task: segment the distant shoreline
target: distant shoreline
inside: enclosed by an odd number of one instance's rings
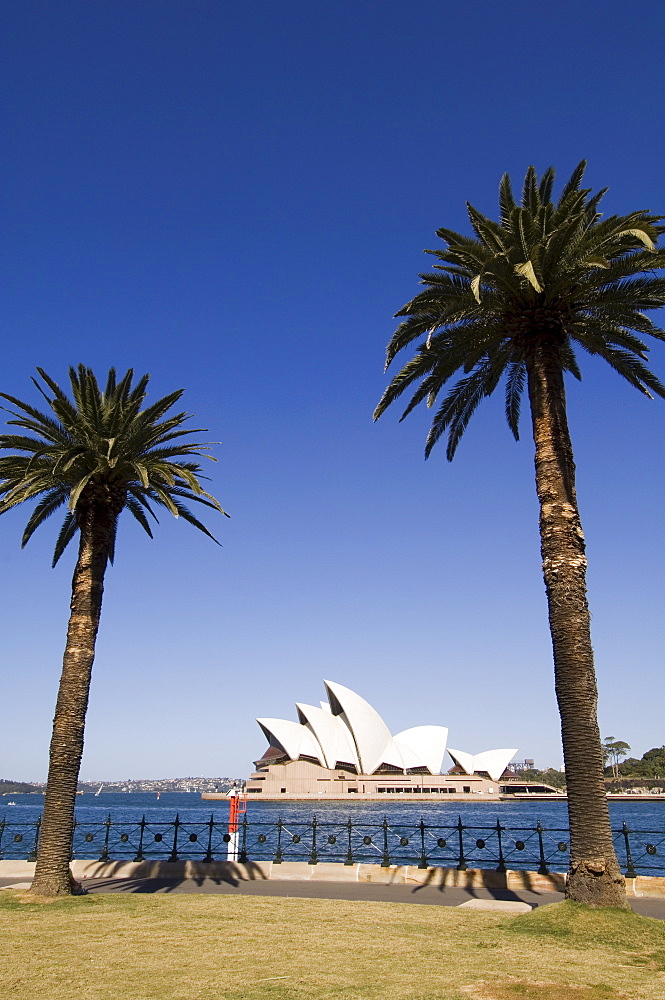
[[[528,793],[469,795],[440,794],[418,795],[372,795],[357,793],[352,796],[353,801],[372,802],[398,802],[402,805],[422,806],[428,802],[444,803],[448,802],[477,804],[485,802],[494,804],[498,802],[525,801],[568,801],[568,796],[563,793]],[[250,797],[253,802],[286,802],[290,803],[303,802],[311,803],[318,802],[351,802],[351,796],[335,797],[329,795],[319,798],[315,796],[301,796],[286,793],[278,797],[270,796]],[[665,801],[665,793],[627,793],[607,793],[606,797],[608,801]],[[205,792],[201,794],[201,800],[228,800],[228,793],[213,793]]]

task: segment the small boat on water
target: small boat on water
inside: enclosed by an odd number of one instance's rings
[[[5,803],[9,806],[17,806],[17,803],[14,801],[10,801],[7,803]]]

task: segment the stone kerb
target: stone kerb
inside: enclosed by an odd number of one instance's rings
[[[436,887],[505,889],[537,892],[562,892],[565,887],[565,875],[561,873],[541,874],[534,872],[509,870],[503,873],[485,869],[469,869],[462,871],[452,868],[433,867],[421,869],[414,865],[382,867],[378,865],[358,863],[351,865],[324,862],[314,865],[304,862],[286,862],[279,864],[269,861],[248,862],[243,864],[236,862],[165,861],[145,860],[140,862],[118,861],[74,860],[71,865],[75,878],[144,879],[149,878],[202,880],[209,878],[233,882],[240,881],[284,880],[426,885]],[[665,878],[654,876],[639,876],[625,879],[628,897],[665,898]],[[0,862],[0,878],[31,879],[34,873],[35,862],[5,860]]]

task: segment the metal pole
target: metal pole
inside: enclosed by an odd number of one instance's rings
[[[626,871],[626,876],[632,878],[637,877],[637,873],[634,868],[629,838],[630,831],[625,822],[623,822],[623,827],[622,831],[625,843],[627,864]]]
[[[214,814],[211,815],[208,825],[209,829],[208,836],[208,842],[206,854],[203,860],[206,863],[211,863],[213,859],[212,858],[212,841],[214,825]]]
[[[382,825],[383,829],[383,859],[380,867],[390,867],[390,861],[388,845],[388,824],[387,817],[384,816],[384,820]]]
[[[243,817],[242,826],[242,840],[239,858],[238,857],[239,862],[243,864],[247,862],[246,839],[247,839],[247,827],[248,823],[246,813]]]
[[[314,865],[318,864],[317,845],[317,820],[314,814],[312,821],[312,850],[310,860],[310,864]]]
[[[168,862],[178,862],[177,845],[178,831],[180,823],[179,819],[179,815],[177,813],[173,824],[174,828],[174,836],[172,850],[170,857],[168,858]]]
[[[543,827],[538,819],[536,828],[538,834],[540,863],[538,873],[547,875],[549,872],[546,862],[543,841]]]
[[[468,870],[464,855],[463,838],[463,833],[464,827],[462,823],[461,816],[459,816],[457,825],[459,849],[459,856],[457,870],[462,871]]]
[[[283,826],[281,816],[278,820],[277,829],[278,836],[277,845],[277,849],[274,860],[274,864],[281,864],[283,861],[283,855],[281,845],[282,832]]]
[[[110,813],[109,813],[105,822],[104,821],[105,829],[105,834],[104,843],[101,854],[99,858],[99,862],[105,862],[109,860],[108,848],[110,836],[111,818]]]
[[[140,862],[144,860],[143,849],[144,836],[144,832],[146,824],[145,815],[143,815],[140,824],[140,839],[137,853],[134,859],[136,862]]]
[[[350,866],[354,863],[353,859],[352,848],[352,822],[350,816],[347,823],[348,840],[348,844],[347,857],[344,865]]]
[[[28,855],[27,860],[30,861],[36,861],[39,841],[42,818],[41,814],[35,822],[35,835],[32,849]]]
[[[502,873],[506,871],[505,862],[502,845],[502,827],[498,818],[497,819],[496,830],[497,830],[499,854],[499,864],[496,870]]]
[[[425,847],[425,826],[424,821],[421,817],[420,825],[421,851],[421,859],[418,868],[421,869],[428,869],[428,864]]]

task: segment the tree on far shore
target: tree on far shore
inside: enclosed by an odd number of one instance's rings
[[[517,775],[518,779],[533,782],[539,782],[547,784],[559,789],[564,789],[566,785],[565,773],[553,768],[547,768],[544,770],[533,768],[523,770]]]
[[[53,412],[46,414],[10,395],[0,394],[11,405],[9,425],[20,428],[20,434],[0,434],[0,459],[0,514],[31,500],[37,501],[23,533],[22,546],[54,512],[66,505],[67,511],[55,546],[54,567],[71,539],[79,535],[78,556],[73,574],[71,608],[50,748],[48,776],[37,860],[32,892],[43,896],[67,895],[78,889],[70,872],[76,790],[82,756],[85,720],[107,562],[113,562],[119,515],[126,509],[152,538],[149,518],[158,521],[153,508],[162,506],[217,541],[182,501],[195,502],[225,514],[218,501],[201,487],[201,466],[191,458],[207,457],[208,446],[186,438],[202,431],[181,426],[190,416],[183,412],[166,415],[183,394],[180,389],[144,408],[149,375],[144,375],[134,386],[131,368],[119,382],[112,368],[102,391],[92,371],[82,365],[69,370],[72,399],[40,368],[41,383],[32,379]]]
[[[644,313],[665,303],[665,280],[652,273],[665,265],[665,255],[653,243],[664,230],[660,218],[643,211],[602,219],[597,207],[604,193],[581,188],[585,162],[575,169],[557,202],[552,201],[554,169],[548,168],[539,181],[534,167],[527,169],[520,205],[515,201],[508,175],[504,175],[499,189],[500,221],[492,221],[468,204],[472,237],[443,228],[437,231],[446,248],[430,251],[437,261],[432,272],[420,275],[425,289],[397,313],[404,318],[387,347],[388,366],[398,353],[419,340],[417,352],[393,378],[374,413],[377,418],[408,389],[414,391],[401,419],[422,402],[433,408],[445,386],[447,393],[434,414],[426,445],[426,457],[445,431],[448,436],[447,456],[450,461],[477,406],[504,380],[506,419],[517,440],[522,391],[527,390],[535,449],[536,488],[539,501],[542,563],[548,606],[567,785],[571,848],[567,896],[592,905],[625,906],[625,886],[613,846],[604,784],[603,753],[597,721],[597,693],[586,591],[586,554],[576,495],[574,461],[566,411],[565,375],[581,379],[576,350],[601,358],[645,396],[665,396],[665,388],[645,364],[648,351],[643,334],[664,341],[665,335]],[[450,389],[449,380],[461,375]]]
[[[619,776],[618,767],[620,760],[627,755],[627,752],[632,748],[624,741],[617,740],[612,736],[608,736],[603,741],[603,756],[605,765],[609,761],[611,765],[613,775],[616,779]]]
[[[624,778],[665,779],[665,746],[658,748],[653,748],[646,752],[641,759],[629,758],[618,764],[618,776]]]

